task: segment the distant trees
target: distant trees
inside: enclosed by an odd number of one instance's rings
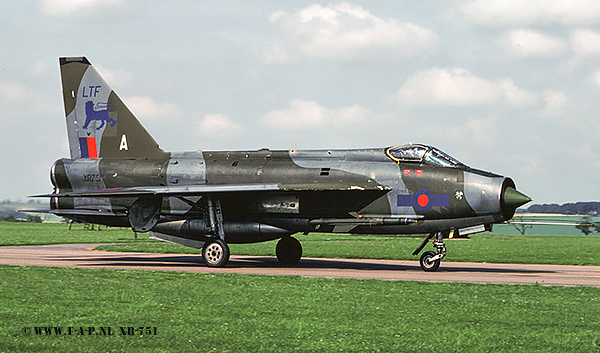
[[[4,216],[0,216],[0,221],[7,222],[20,222],[37,223],[41,223],[43,222],[42,218],[38,215],[32,216],[33,215],[28,215],[26,219],[21,218],[17,218],[12,214],[11,214]]]
[[[591,217],[600,217],[600,202],[578,202],[576,203],[569,203],[561,205],[555,204],[550,204],[532,205],[527,210],[528,213],[549,213],[571,215],[584,215],[583,219],[576,225],[576,229],[580,230],[586,236],[595,231],[600,234],[600,223],[593,223]]]
[[[534,225],[521,223],[519,222],[523,222],[523,216],[515,216],[513,219],[518,223],[512,222],[510,222],[521,235],[525,235],[527,229],[532,229]]]
[[[592,233],[592,231],[597,231],[595,232],[600,233],[600,223],[594,223],[591,221],[591,217],[587,216],[585,216],[581,221],[581,222],[576,225],[576,228],[582,232],[586,236]]]
[[[15,215],[10,215],[6,216],[0,216],[0,221],[9,222],[15,222],[19,221],[13,216]]]
[[[33,215],[28,215],[26,222],[35,223],[43,223],[43,222],[42,218],[38,215],[32,216]]]
[[[549,204],[533,205],[528,208],[526,212],[533,213],[552,213],[572,215],[579,215],[600,216],[600,202],[579,202],[575,203],[569,203],[561,205],[555,204]]]

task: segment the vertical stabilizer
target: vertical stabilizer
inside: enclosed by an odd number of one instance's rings
[[[71,158],[165,158],[169,155],[160,148],[156,142],[93,67],[85,57],[62,57],[60,61],[63,94]]]

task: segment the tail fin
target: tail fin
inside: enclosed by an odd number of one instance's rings
[[[66,116],[71,158],[165,158],[169,155],[160,148],[156,142],[93,67],[85,57],[64,57],[59,59],[63,89],[63,96]]]

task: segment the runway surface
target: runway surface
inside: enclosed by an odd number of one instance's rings
[[[202,273],[227,273],[265,275],[284,275],[310,277],[424,281],[431,282],[458,282],[512,284],[533,284],[567,286],[581,286],[600,287],[600,266],[535,265],[525,264],[503,264],[443,262],[437,272],[423,272],[417,261],[345,259],[325,259],[303,258],[296,267],[282,267],[275,257],[261,256],[232,256],[226,268],[210,268],[204,265],[200,255],[94,251],[93,248],[101,244],[61,244],[59,245],[25,246],[0,246],[0,264],[26,266],[126,269],[193,272]]]

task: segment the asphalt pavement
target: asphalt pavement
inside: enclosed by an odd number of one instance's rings
[[[600,287],[600,266],[541,265],[523,264],[502,264],[455,262],[443,261],[437,272],[425,272],[421,270],[418,261],[390,260],[342,259],[302,258],[298,265],[291,267],[281,266],[275,257],[263,256],[231,256],[229,263],[223,268],[210,268],[205,266],[200,255],[95,251],[93,248],[101,244],[60,244],[58,245],[23,246],[0,246],[0,264],[26,266],[124,269],[137,270],[172,271],[204,273],[229,273],[280,276],[371,279],[401,281],[456,282],[511,284],[538,284],[546,286],[581,286]]]

